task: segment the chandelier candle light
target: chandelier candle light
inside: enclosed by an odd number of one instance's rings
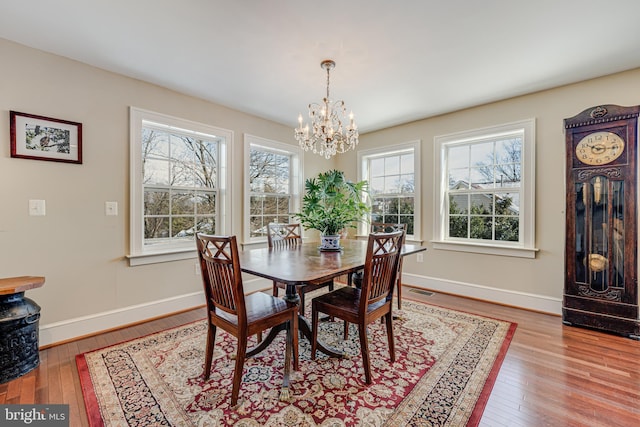
[[[295,137],[301,147],[306,151],[311,151],[325,157],[327,159],[336,154],[340,154],[354,148],[358,143],[358,132],[352,111],[348,117],[349,123],[345,133],[346,113],[345,103],[341,100],[332,102],[330,98],[329,86],[330,72],[335,66],[335,62],[331,60],[324,60],[320,65],[327,73],[327,84],[326,95],[321,104],[313,103],[309,105],[309,116],[311,120],[312,131],[310,135],[309,124],[303,124],[303,118],[301,113],[298,118],[299,125],[295,130]]]

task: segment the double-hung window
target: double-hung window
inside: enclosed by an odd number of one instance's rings
[[[300,193],[302,185],[301,154],[298,147],[250,135],[245,135],[245,219],[245,230],[246,242],[261,242],[266,241],[268,223],[288,223],[293,221],[291,214],[299,208],[300,202]]]
[[[368,199],[371,209],[369,223],[380,223],[405,224],[408,240],[420,240],[420,141],[378,149],[362,151],[358,153],[360,170],[359,179],[368,181]],[[364,224],[359,231],[360,234],[369,234],[368,224]]]
[[[434,225],[435,248],[489,253],[526,257],[534,257],[534,136],[535,124],[534,119],[435,138],[436,180],[438,184],[437,200]]]
[[[226,130],[133,108],[131,112],[131,248],[130,261],[132,265],[193,257],[195,253],[195,233],[222,234],[229,230],[227,209],[229,205],[227,186],[227,144],[231,143],[232,133]]]

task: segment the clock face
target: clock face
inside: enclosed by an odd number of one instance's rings
[[[625,143],[620,136],[614,133],[605,131],[599,131],[589,134],[580,140],[576,147],[575,152],[577,159],[581,162],[588,165],[604,165],[612,162],[621,156],[625,148]]]

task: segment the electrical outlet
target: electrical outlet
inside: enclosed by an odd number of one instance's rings
[[[34,216],[42,216],[46,215],[46,213],[45,200],[29,200],[29,215]]]
[[[418,253],[416,256],[416,260],[418,263],[422,263],[424,260],[423,255],[422,253]]]
[[[105,215],[110,216],[117,216],[118,214],[118,203],[116,202],[111,202],[107,201],[106,203],[105,201]]]

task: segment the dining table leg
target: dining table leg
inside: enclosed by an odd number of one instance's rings
[[[259,343],[254,347],[247,351],[246,356],[248,358],[257,355],[268,347],[278,334],[280,332],[284,330],[286,331],[286,324],[282,324],[275,327],[271,328],[268,335]],[[298,314],[298,331],[311,343],[312,341],[312,329],[308,319],[301,314]],[[286,289],[286,293],[283,298],[287,303],[298,305],[300,304],[300,299],[296,291],[296,285],[291,284],[287,284]],[[328,356],[336,358],[342,358],[346,356],[337,350],[318,340],[317,345],[317,349]]]
[[[312,329],[308,319],[301,314],[298,314],[298,327],[303,336],[311,343],[312,341]],[[296,285],[291,284],[287,284],[284,300],[290,303],[300,304],[300,299],[296,290]],[[346,356],[344,354],[318,340],[317,345],[317,349],[331,357],[338,358],[342,358]],[[299,309],[299,313],[304,311]]]

